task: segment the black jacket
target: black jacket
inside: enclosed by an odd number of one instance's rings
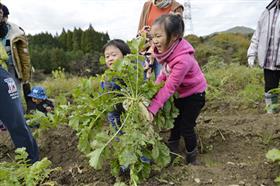
[[[37,104],[33,103],[33,104],[30,109],[31,113],[33,110],[37,110],[42,112],[46,114],[48,113],[47,109],[45,108],[50,107],[51,107],[53,111],[54,107],[54,106],[53,102],[47,99],[45,101],[44,99],[41,103]]]

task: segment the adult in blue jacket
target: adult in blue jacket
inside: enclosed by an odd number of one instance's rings
[[[36,142],[33,137],[31,132],[26,124],[20,99],[16,84],[14,80],[9,73],[0,66],[0,119],[3,123],[9,132],[12,140],[16,148],[20,148],[25,147],[28,154],[28,158],[30,159],[30,163],[34,163],[34,162],[38,161],[39,157],[38,147]]]

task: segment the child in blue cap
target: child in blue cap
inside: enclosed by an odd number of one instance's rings
[[[38,110],[46,114],[53,111],[54,107],[54,106],[53,102],[49,100],[45,92],[45,89],[43,87],[39,86],[35,86],[34,88],[33,86],[31,91],[28,95],[28,97],[31,97],[34,104],[34,107],[30,110]]]

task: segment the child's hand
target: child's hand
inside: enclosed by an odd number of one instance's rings
[[[149,69],[149,62],[147,61],[145,61],[143,67],[145,71]]]
[[[153,115],[141,101],[139,104],[139,107],[143,116],[145,116],[143,117],[147,119],[147,122],[148,120],[151,124],[154,119],[154,116]]]
[[[149,68],[146,73],[146,78],[149,79],[152,77],[152,70],[153,69]]]
[[[151,27],[146,25],[146,26],[143,27],[140,32],[145,33],[146,33],[150,32],[151,28]]]
[[[169,13],[174,15],[178,15],[182,17],[183,17],[183,16],[181,12],[177,12],[171,11]]]
[[[147,116],[148,121],[153,122],[154,118],[154,116],[150,111],[148,116],[148,118]]]
[[[47,107],[46,108],[47,112],[51,112],[52,110],[53,109],[49,106]]]
[[[150,26],[147,26],[147,25],[143,27],[138,33],[139,36],[141,36],[149,34],[150,30],[151,30]]]

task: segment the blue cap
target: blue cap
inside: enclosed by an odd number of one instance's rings
[[[47,99],[46,92],[45,94],[45,89],[43,87],[39,86],[34,86],[36,87],[32,87],[31,93],[28,94],[28,96],[36,99]]]

